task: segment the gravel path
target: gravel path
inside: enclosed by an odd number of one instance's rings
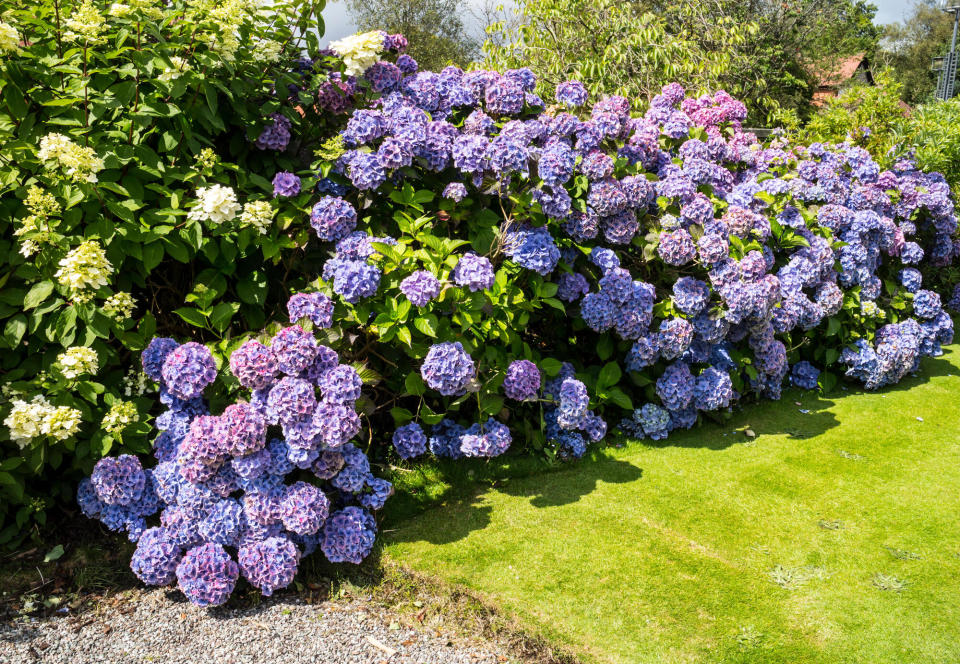
[[[273,598],[251,608],[204,610],[172,598],[165,590],[138,591],[77,615],[0,624],[0,664],[125,664],[130,663],[175,664],[408,664],[494,664],[512,661],[503,647],[496,644],[471,642],[428,626],[413,629],[388,610],[353,600],[337,600],[305,605],[294,597]]]

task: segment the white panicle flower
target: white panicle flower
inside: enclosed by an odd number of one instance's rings
[[[262,234],[267,234],[272,223],[275,211],[269,201],[254,201],[246,204],[240,217],[240,221],[242,225],[257,229]]]
[[[139,420],[139,415],[135,403],[128,401],[118,401],[112,405],[110,409],[104,417],[102,421],[102,426],[108,433],[115,434],[122,432],[128,426]]]
[[[112,271],[112,266],[108,260],[102,247],[96,242],[88,239],[69,252],[66,257],[59,261],[60,268],[55,275],[60,283],[75,293],[90,288],[94,289],[107,285],[109,277]]]
[[[30,402],[17,399],[12,402],[13,407],[10,413],[3,423],[8,427],[11,440],[23,449],[34,439],[40,436],[43,420],[50,407],[42,396],[37,396]]]
[[[5,53],[14,53],[19,51],[20,38],[16,28],[12,25],[0,20],[0,52]]]
[[[259,39],[252,45],[252,56],[256,61],[264,63],[273,63],[278,59],[282,49],[282,44],[276,41],[267,39]]]
[[[215,151],[210,148],[203,148],[196,158],[196,163],[198,170],[211,170],[221,161]]]
[[[88,347],[71,347],[57,357],[57,367],[66,379],[74,379],[85,374],[95,374],[99,367],[99,360],[96,352]]]
[[[72,436],[79,430],[79,426],[81,422],[81,414],[79,410],[69,407],[62,406],[54,408],[49,407],[41,424],[41,432],[45,435],[57,440],[64,440]]]
[[[179,56],[171,56],[170,58],[171,66],[164,69],[164,71],[158,76],[159,80],[168,82],[176,79],[189,69],[189,66],[187,60]]]
[[[132,8],[128,5],[120,3],[114,3],[109,6],[108,12],[111,17],[122,18],[128,16],[132,12]]]
[[[200,221],[208,220],[218,223],[226,222],[235,218],[241,209],[234,192],[230,187],[215,184],[209,187],[200,188],[197,193],[198,201],[196,205],[188,214],[189,219]]]
[[[384,33],[380,31],[373,31],[368,33],[356,34],[330,43],[329,47],[337,53],[343,59],[345,66],[346,75],[356,76],[360,75],[379,60],[384,47]]]
[[[103,169],[104,164],[92,148],[79,146],[64,135],[56,133],[51,133],[41,138],[38,156],[48,169],[55,165],[61,167],[70,178],[78,182],[84,181],[93,183],[97,182],[96,173]]]
[[[123,292],[119,292],[112,295],[105,300],[102,309],[103,313],[118,322],[122,322],[126,319],[131,317],[136,305],[136,301],[129,293]]]
[[[102,34],[105,28],[106,21],[90,0],[84,0],[65,23],[67,30],[63,35],[64,39],[83,43],[89,45],[104,41]]]
[[[131,367],[122,380],[123,389],[123,393],[125,397],[141,396],[150,391],[150,379],[143,372]]]
[[[30,257],[39,251],[40,247],[37,243],[31,240],[27,240],[22,242],[19,252],[22,255],[26,258]]]

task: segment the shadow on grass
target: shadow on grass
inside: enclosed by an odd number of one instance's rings
[[[442,506],[451,516],[445,528],[421,532],[407,528],[398,531],[389,528],[412,515],[407,511],[412,505],[401,506],[401,511],[394,511],[387,516],[384,538],[394,542],[424,539],[437,545],[458,541],[473,532],[487,527],[490,522],[491,507],[482,503],[487,491],[497,490],[513,496],[529,497],[533,507],[544,508],[565,505],[576,502],[596,489],[599,483],[625,483],[640,480],[643,474],[641,469],[622,459],[615,459],[601,452],[595,453],[571,464],[545,466],[538,475],[538,482],[520,481],[533,473],[495,478],[490,476],[497,474],[497,464],[491,462],[486,469],[489,474],[480,481],[449,477],[445,490],[431,501],[431,506],[419,502],[417,513]]]

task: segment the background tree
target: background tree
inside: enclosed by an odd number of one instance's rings
[[[551,85],[560,77],[577,72],[598,91],[647,96],[664,82],[677,80],[694,90],[722,87],[749,104],[752,122],[763,122],[771,114],[785,108],[807,115],[817,78],[816,71],[830,70],[842,59],[858,52],[873,54],[881,31],[871,23],[876,8],[864,0],[798,0],[788,3],[771,0],[645,0],[586,2],[579,0],[528,0],[518,3],[519,27],[494,22],[488,29],[489,37],[484,47],[489,64],[529,65]]]
[[[946,55],[952,34],[952,23],[951,16],[937,8],[935,0],[920,0],[913,5],[913,13],[903,21],[885,26],[885,30],[881,44],[881,56],[895,71],[898,79],[902,85],[902,97],[905,102],[914,105],[932,98],[936,86],[937,74],[931,71],[931,58]]]
[[[460,0],[347,0],[347,6],[359,30],[363,31],[381,29],[391,33],[400,33],[407,37],[409,44],[408,53],[417,60],[421,69],[438,71],[448,64],[467,65],[479,52],[479,42],[470,33],[462,18],[468,13],[464,3]]]

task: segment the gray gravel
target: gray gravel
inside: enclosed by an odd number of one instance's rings
[[[206,610],[191,605],[164,590],[134,591],[74,615],[42,619],[20,619],[0,625],[0,664],[116,664],[139,663],[166,664],[382,664],[493,664],[511,661],[504,647],[491,643],[472,642],[427,625],[411,627],[417,617],[399,616],[384,608],[354,600],[334,600],[310,605],[291,597],[272,598],[250,608]]]

